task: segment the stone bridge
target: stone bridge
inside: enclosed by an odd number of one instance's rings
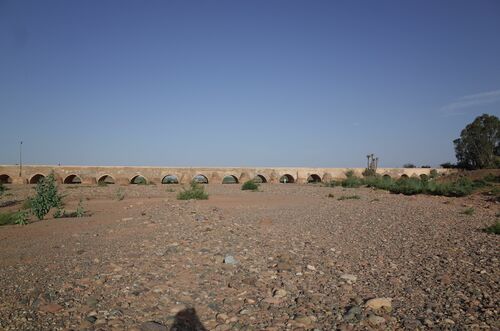
[[[347,171],[351,170],[360,177],[365,168],[335,168],[257,167],[163,167],[103,166],[59,166],[37,165],[23,165],[22,169],[17,165],[0,165],[0,182],[8,184],[35,184],[42,178],[53,172],[58,182],[64,184],[118,184],[122,185],[135,184],[162,184],[176,183],[185,184],[194,180],[205,183],[239,183],[252,179],[264,183],[298,183],[327,182],[331,180],[344,178]],[[376,173],[396,178],[403,176],[418,176],[430,174],[431,168],[379,168]],[[439,173],[449,173],[450,169],[434,169]]]

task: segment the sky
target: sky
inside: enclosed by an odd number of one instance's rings
[[[378,156],[381,167],[399,167],[406,163],[435,166],[455,159],[452,141],[459,137],[461,130],[477,116],[486,113],[500,116],[500,0],[321,1],[291,0],[215,1],[30,1],[0,0],[0,164],[19,163],[19,142],[23,140],[23,164],[93,165],[363,167],[370,152]]]

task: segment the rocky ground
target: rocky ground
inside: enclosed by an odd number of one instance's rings
[[[364,188],[356,189],[329,188],[316,185],[264,184],[259,192],[241,191],[239,185],[211,185],[205,186],[210,194],[208,201],[177,201],[178,185],[136,186],[64,186],[66,208],[75,208],[80,199],[93,216],[80,218],[48,219],[23,226],[0,226],[0,329],[9,330],[338,330],[406,329],[499,330],[500,273],[499,262],[500,236],[481,231],[498,219],[499,206],[480,195],[464,198],[396,195]],[[1,200],[20,201],[34,192],[32,188],[14,185]],[[475,208],[472,216],[460,213],[468,207]],[[342,196],[358,195],[360,199],[337,200]],[[18,208],[19,202],[0,211]]]

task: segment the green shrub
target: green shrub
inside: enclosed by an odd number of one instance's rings
[[[399,178],[394,184],[389,187],[389,191],[392,193],[400,194],[399,193],[406,195],[411,195],[418,194],[423,192],[423,188],[422,181],[418,178]]]
[[[436,169],[432,169],[430,172],[430,176],[429,174],[430,179],[433,179],[438,177],[438,173]]]
[[[41,221],[47,213],[54,207],[59,207],[61,204],[61,197],[58,193],[54,175],[51,173],[46,177],[42,178],[37,184],[36,189],[36,196],[31,199],[31,208],[34,215]]]
[[[363,180],[364,184],[368,187],[370,187],[385,190],[390,190],[391,186],[394,185],[394,181],[391,177],[385,176],[371,176],[373,177],[368,177]]]
[[[486,233],[497,234],[497,235],[500,234],[500,221],[496,221],[494,224],[484,229],[484,230]]]
[[[352,195],[348,196],[343,195],[336,200],[340,200],[339,201],[345,200],[349,200],[353,199],[357,200],[360,199],[360,196],[356,195]]]
[[[6,189],[4,185],[2,185],[4,184],[0,182],[0,197]]]
[[[32,199],[30,198],[26,198],[28,199],[24,200],[23,205],[22,203],[21,209],[26,210],[28,210],[32,208]]]
[[[363,180],[360,178],[353,176],[349,176],[341,182],[341,186],[347,188],[357,188],[363,185]]]
[[[23,211],[18,211],[14,216],[14,223],[20,225],[28,225],[29,213],[27,210],[21,210]]]
[[[178,193],[177,198],[179,200],[189,200],[193,199],[198,200],[204,200],[208,199],[208,193],[205,192],[203,186],[193,181],[190,185],[190,189],[184,189]]]
[[[252,180],[248,180],[243,184],[241,189],[244,190],[250,190],[254,191],[258,190],[259,186],[260,185],[256,183]]]
[[[3,225],[9,225],[16,224],[23,225],[27,224],[28,219],[29,215],[28,211],[20,211],[16,212],[12,212],[0,213],[0,226]]]

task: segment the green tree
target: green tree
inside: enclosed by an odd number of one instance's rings
[[[463,129],[459,138],[453,141],[455,148],[456,157],[458,162],[457,165],[462,168],[471,169],[495,168],[500,166],[500,120],[494,115],[483,114],[477,118]]]

